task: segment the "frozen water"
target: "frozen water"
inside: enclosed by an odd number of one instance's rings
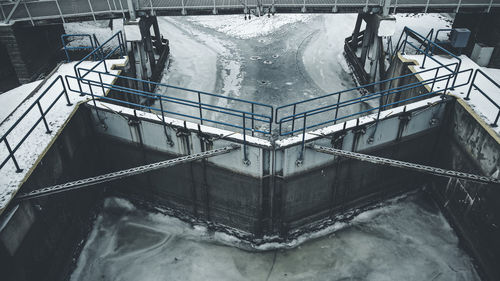
[[[307,241],[291,249],[287,249],[286,244],[275,246],[266,251],[249,251],[238,248],[238,238],[212,233],[202,226],[193,226],[168,216],[146,212],[135,208],[126,199],[108,198],[77,263],[77,267],[71,277],[72,281],[87,280],[279,280],[479,280],[471,260],[458,246],[458,238],[436,207],[424,200],[420,193],[404,199],[393,201],[382,207],[365,212],[343,227],[332,228],[337,230],[317,239]]]

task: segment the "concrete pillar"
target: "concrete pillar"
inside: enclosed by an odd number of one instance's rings
[[[60,36],[65,32],[62,24],[35,26],[36,27],[17,22],[11,25],[0,25],[0,43],[9,56],[0,56],[0,68],[4,67],[12,66],[19,82],[24,83],[30,82],[42,73],[51,69],[57,63],[59,51],[61,47],[61,43]]]

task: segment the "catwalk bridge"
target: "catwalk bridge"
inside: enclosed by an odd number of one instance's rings
[[[129,13],[129,4],[133,5],[135,12],[139,14],[149,14],[173,16],[178,15],[219,14],[238,14],[251,13],[257,15],[280,13],[337,13],[378,12],[384,4],[385,0],[127,0],[47,0],[33,1],[27,0],[7,1],[0,1],[0,21],[6,23],[13,21],[25,21],[35,25],[36,22],[60,22],[105,19],[124,17]],[[489,12],[500,7],[500,0],[387,0],[387,5],[391,12],[423,12],[427,13],[436,12]]]

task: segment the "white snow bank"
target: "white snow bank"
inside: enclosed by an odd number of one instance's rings
[[[250,20],[245,20],[244,15],[229,15],[209,17],[210,16],[204,16],[200,17],[194,16],[187,17],[188,20],[201,25],[218,31],[237,38],[245,39],[260,36],[265,36],[277,30],[287,24],[298,22],[307,22],[315,15],[293,14],[278,14],[268,18],[267,16],[257,17],[252,16]]]
[[[65,23],[64,27],[66,34],[88,34],[92,35],[95,34],[100,44],[104,43],[108,39],[117,32],[123,30],[123,19],[114,19],[112,25],[112,29],[109,25],[110,21],[106,20],[102,20],[94,22],[83,22]],[[68,45],[73,47],[84,46],[90,46],[89,39],[84,37],[75,37],[66,39],[69,43]]]
[[[15,153],[16,160],[23,171],[17,174],[12,159],[8,161],[4,167],[0,170],[0,213],[2,212],[18,190],[23,179],[29,171],[36,161],[68,119],[78,103],[88,99],[88,96],[81,97],[79,94],[69,91],[69,88],[77,89],[78,85],[73,78],[68,86],[64,80],[72,106],[68,106],[64,95],[60,97],[51,110],[47,113],[46,117],[51,133],[47,134],[42,120]],[[62,64],[52,76],[48,77],[44,85],[32,96],[23,102],[0,126],[0,136],[3,136],[12,126],[42,94],[55,79],[60,75],[75,75],[73,67],[76,62]],[[27,114],[13,129],[6,137],[13,150],[29,130],[41,116],[36,105]],[[62,91],[63,87],[60,82],[56,82],[39,101],[44,112],[48,107]],[[118,64],[124,64],[126,59],[106,60],[106,62],[111,73],[117,74],[118,70],[111,70],[112,66]],[[4,161],[9,155],[6,145],[2,142],[0,145],[0,163]],[[91,68],[95,62],[85,61],[79,66],[83,68]],[[102,77],[104,83],[113,83],[113,77],[104,75]],[[103,95],[102,88],[93,87],[94,95]],[[94,81],[99,81],[98,76],[94,74],[90,74],[85,78]],[[102,72],[103,64],[96,68]],[[88,88],[83,85],[83,90],[88,92]]]
[[[8,91],[0,95],[0,125],[15,108],[35,89],[43,80],[39,80],[30,83],[24,84],[18,87]]]

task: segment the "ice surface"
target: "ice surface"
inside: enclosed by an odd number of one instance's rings
[[[305,242],[289,250],[286,245],[275,245],[267,251],[248,251],[235,247],[239,243],[237,238],[213,233],[202,226],[193,226],[171,217],[147,212],[131,207],[127,200],[115,198],[107,199],[82,252],[71,280],[205,280],[405,280],[479,280],[471,260],[458,246],[458,238],[436,207],[424,200],[421,194],[417,194],[391,202],[382,207],[362,213],[348,224],[332,229],[337,231],[324,233],[323,237]]]

